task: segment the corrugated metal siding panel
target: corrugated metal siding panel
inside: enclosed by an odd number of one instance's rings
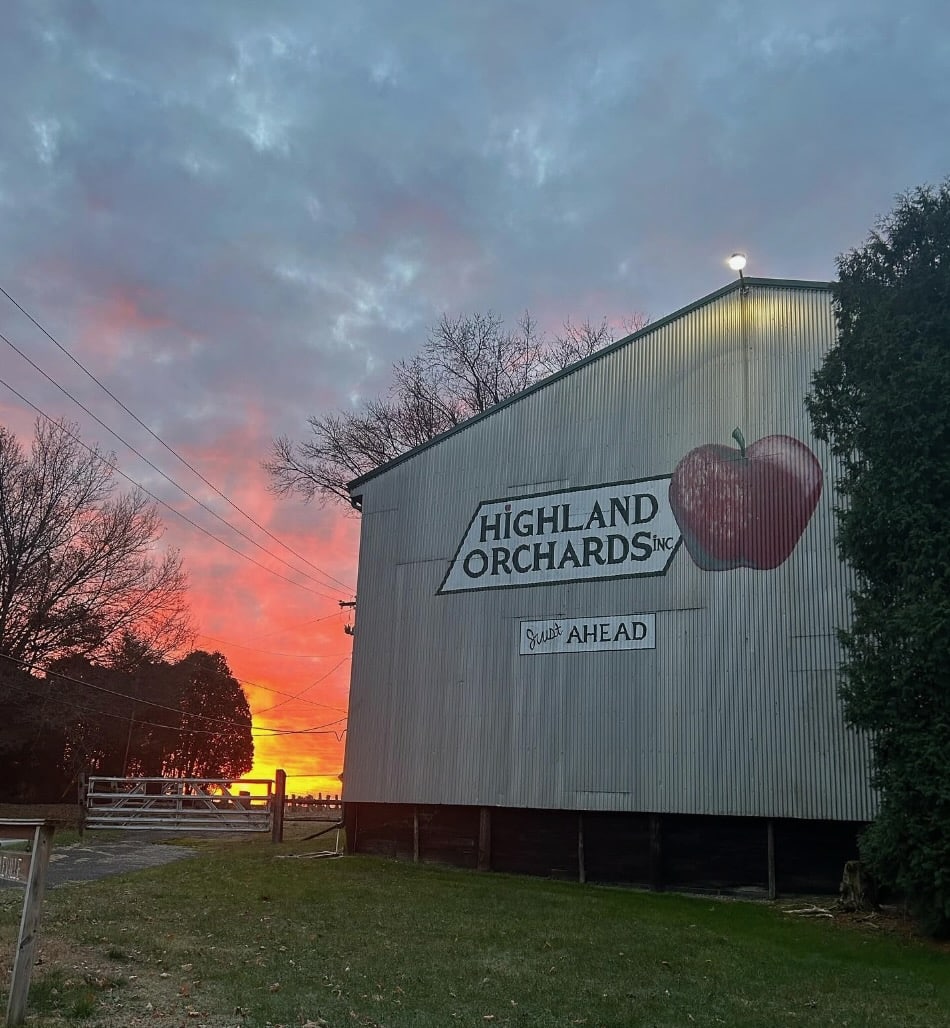
[[[830,457],[812,438],[802,403],[812,372],[835,333],[827,291],[756,285],[745,298],[732,292],[537,391],[364,484],[358,618],[344,791],[351,801],[442,803],[821,818],[866,819],[873,809],[866,781],[867,743],[843,727],[834,681],[834,628],[847,618],[847,577],[834,556]],[[437,588],[480,500],[668,474],[689,449],[703,443],[726,443],[737,425],[750,442],[770,434],[789,434],[810,442],[826,470],[820,503],[792,559],[775,571],[701,572],[682,547],[665,576],[437,596]],[[520,619],[657,611],[656,650],[519,657]]]

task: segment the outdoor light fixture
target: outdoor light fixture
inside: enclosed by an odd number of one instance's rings
[[[745,294],[747,287],[743,274],[743,269],[745,268],[747,261],[746,255],[741,252],[734,252],[728,259],[727,263],[731,270],[738,272],[741,292]]]

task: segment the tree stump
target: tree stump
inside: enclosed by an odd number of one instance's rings
[[[842,878],[839,890],[839,898],[838,905],[839,909],[849,912],[871,911],[877,907],[877,890],[875,882],[868,871],[859,860],[850,860],[844,866]]]

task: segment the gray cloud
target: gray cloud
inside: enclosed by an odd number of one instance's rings
[[[729,280],[722,260],[735,246],[748,249],[752,274],[830,278],[838,251],[859,243],[899,190],[942,178],[950,166],[945,75],[950,14],[939,3],[644,3],[353,3],[330,8],[312,3],[57,2],[8,4],[0,50],[5,116],[0,133],[0,280],[170,442],[207,455],[240,439],[239,473],[221,463],[220,480],[264,482],[256,464],[274,433],[304,434],[305,418],[384,391],[391,362],[414,351],[440,313],[493,309],[511,320],[527,307],[550,329],[566,318],[664,314]],[[97,411],[116,412],[14,312],[0,305],[0,330],[24,342]],[[54,414],[70,408],[7,350],[2,373]],[[115,419],[152,454],[153,443],[118,413]],[[310,510],[297,515],[301,526],[337,516]]]

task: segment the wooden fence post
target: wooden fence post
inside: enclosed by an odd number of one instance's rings
[[[278,768],[275,773],[275,792],[271,800],[272,804],[272,843],[279,843],[283,841],[284,806],[286,795],[286,771]]]
[[[31,975],[37,947],[45,884],[54,828],[52,824],[44,823],[36,826],[33,832],[33,845],[18,939],[14,960],[7,1010],[6,1024],[11,1028],[22,1024],[25,1017]]]
[[[661,890],[663,886],[662,859],[662,823],[660,814],[650,813],[650,830],[649,849],[650,887],[654,890]]]
[[[352,812],[352,817],[345,817],[346,826],[345,833],[346,851],[351,854],[358,853],[357,845],[359,804],[352,803],[347,808],[347,812]]]
[[[774,822],[770,819],[767,823],[767,876],[768,900],[776,900],[777,893],[775,851]]]
[[[84,771],[79,773],[78,782],[78,833],[81,840],[83,837],[86,823],[87,813],[87,775]]]
[[[481,807],[479,813],[479,830],[477,860],[477,869],[481,871],[491,870],[491,812],[489,807]]]
[[[584,826],[584,816],[582,812],[578,814],[577,837],[578,861],[578,879],[581,884],[586,883],[586,868],[585,849]]]

